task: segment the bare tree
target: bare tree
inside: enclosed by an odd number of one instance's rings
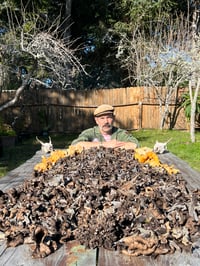
[[[166,23],[158,22],[153,33],[148,39],[145,34],[142,32],[135,31],[131,40],[123,36],[118,47],[118,58],[121,59],[122,66],[127,69],[129,74],[128,78],[132,83],[136,82],[139,85],[153,87],[156,91],[160,106],[161,117],[160,126],[161,130],[163,128],[170,113],[169,108],[170,103],[176,103],[179,88],[183,86],[188,86],[190,80],[197,76],[200,68],[200,57],[197,36],[195,40],[195,45],[193,45],[193,40],[194,40],[190,25],[183,17],[179,17],[175,20],[170,20]],[[170,128],[172,128],[174,124],[170,123]],[[163,86],[165,89],[163,94]]]
[[[5,103],[0,107],[0,111],[14,104],[18,99],[22,92],[26,87],[28,85],[46,85],[45,80],[50,77],[51,83],[49,86],[54,86],[61,89],[66,89],[71,88],[71,80],[80,72],[86,73],[83,66],[75,55],[76,49],[73,49],[74,43],[69,41],[69,38],[63,37],[65,34],[60,33],[60,22],[59,18],[52,22],[50,26],[44,20],[41,22],[39,17],[35,16],[31,17],[31,18],[27,16],[26,11],[22,9],[22,21],[17,24],[17,17],[15,17],[15,25],[14,22],[13,14],[9,16],[9,27],[1,38],[0,48],[0,54],[1,62],[0,66],[1,72],[1,79],[8,77],[14,74],[18,79],[18,87],[15,87],[16,93],[14,98],[9,102]],[[19,70],[21,66],[26,65],[28,69],[26,73],[21,73]],[[0,80],[3,85],[4,80]]]

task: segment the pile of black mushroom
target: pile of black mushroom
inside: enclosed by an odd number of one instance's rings
[[[194,245],[200,236],[200,190],[190,191],[181,174],[169,174],[165,169],[140,163],[134,159],[134,151],[121,149],[106,149],[102,147],[83,150],[81,153],[59,159],[52,168],[40,173],[35,171],[32,178],[17,187],[4,192],[0,190],[0,231],[4,233],[8,246],[15,246],[25,243],[32,243],[33,257],[45,257],[59,248],[62,244],[75,239],[88,248],[95,248],[102,247],[112,250],[119,250],[124,253],[132,256],[147,255],[154,255],[172,253],[176,250],[187,250],[191,252]]]

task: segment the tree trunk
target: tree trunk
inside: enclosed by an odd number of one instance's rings
[[[16,103],[23,91],[26,87],[29,80],[29,78],[27,78],[27,79],[23,81],[21,86],[16,90],[15,97],[11,100],[7,102],[0,106],[0,112],[5,109],[9,108],[9,107],[14,105]]]
[[[195,90],[194,91],[194,95],[193,93],[191,81],[189,83],[189,90],[191,105],[190,123],[190,132],[191,142],[194,143],[195,141],[195,123],[196,111],[196,107],[197,99],[199,91],[200,85],[200,78],[198,78]]]

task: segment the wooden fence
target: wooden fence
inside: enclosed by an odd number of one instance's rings
[[[161,107],[156,92],[153,88],[137,87],[129,87],[127,88],[103,89],[96,90],[72,91],[43,89],[43,90],[24,91],[22,98],[19,102],[12,107],[2,112],[1,114],[6,122],[13,124],[18,132],[26,131],[24,132],[38,133],[42,131],[49,130],[55,132],[77,133],[85,129],[94,125],[93,112],[98,105],[105,103],[113,105],[115,109],[116,120],[115,124],[120,127],[130,130],[160,128],[161,113],[164,109],[164,106]],[[183,110],[177,109],[175,102],[171,101],[169,107],[170,111],[168,119],[165,126],[167,129],[172,121],[176,116],[174,128],[179,129],[186,129],[186,122]],[[15,92],[11,91],[5,91],[1,93],[0,104],[12,98]],[[162,88],[162,96],[164,100],[165,88]],[[182,89],[179,94],[184,93]]]

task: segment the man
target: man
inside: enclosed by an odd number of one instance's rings
[[[102,104],[95,109],[94,114],[94,118],[97,125],[92,128],[87,129],[82,132],[78,137],[78,138],[72,141],[72,145],[78,144],[83,147],[87,149],[93,147],[98,147],[103,146],[109,148],[118,148],[120,147],[128,149],[136,149],[139,145],[138,140],[131,135],[125,130],[113,126],[115,116],[114,115],[114,107],[110,105],[106,104]]]

